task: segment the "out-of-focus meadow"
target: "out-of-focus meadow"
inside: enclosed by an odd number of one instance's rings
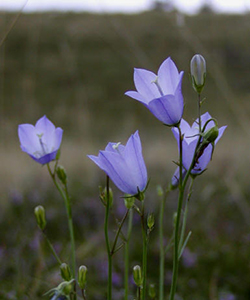
[[[45,114],[55,125],[64,128],[64,134],[60,162],[67,170],[72,198],[77,240],[77,263],[88,265],[88,299],[105,299],[106,267],[105,243],[103,237],[104,210],[98,197],[98,185],[105,185],[105,175],[87,158],[86,154],[97,154],[109,141],[125,143],[128,137],[138,129],[140,133],[145,160],[151,180],[146,201],[146,211],[155,213],[156,224],[150,240],[148,277],[150,282],[158,283],[158,230],[157,221],[159,202],[156,191],[157,183],[166,188],[176,167],[171,161],[178,159],[177,146],[170,129],[164,126],[140,103],[125,96],[123,92],[133,89],[133,67],[139,67],[157,72],[159,64],[170,55],[180,70],[184,70],[183,92],[185,101],[184,118],[192,123],[196,116],[196,95],[191,86],[189,76],[189,62],[194,53],[201,53],[207,61],[207,80],[203,95],[206,99],[202,108],[218,120],[220,126],[229,125],[216,148],[213,159],[205,173],[195,180],[193,195],[190,201],[187,229],[193,233],[181,261],[178,290],[179,299],[191,300],[250,300],[250,202],[249,198],[250,95],[249,73],[250,67],[250,15],[220,15],[205,13],[194,16],[185,16],[175,12],[148,12],[137,15],[48,14],[22,14],[0,48],[0,158],[1,162],[0,241],[0,299],[41,299],[42,294],[59,283],[60,279],[58,268],[39,232],[33,216],[33,208],[40,203],[46,207],[48,223],[48,234],[65,262],[69,259],[69,248],[66,216],[63,204],[47,173],[47,169],[39,165],[20,150],[16,127],[22,123],[34,123]],[[122,299],[123,279],[122,251],[115,256],[114,299]],[[131,246],[131,267],[141,261],[140,253],[141,243],[139,221],[135,218]],[[172,215],[176,208],[178,193],[174,192],[168,197],[165,217],[166,237],[170,238],[172,229]],[[0,14],[0,41],[9,29],[16,15],[4,13]],[[120,192],[114,188],[115,197],[113,210],[116,217],[121,218],[124,207]],[[170,287],[172,250],[167,255],[166,291]],[[131,281],[130,291],[135,293],[135,287]]]

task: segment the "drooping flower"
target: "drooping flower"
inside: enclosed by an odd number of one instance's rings
[[[130,97],[143,103],[151,112],[158,119],[165,124],[170,126],[177,125],[180,121],[182,117],[184,104],[183,101],[183,97],[181,89],[182,80],[184,72],[182,70],[179,74],[177,67],[169,56],[163,63],[162,63],[158,71],[158,75],[157,75],[150,71],[143,69],[134,68],[134,83],[137,91],[127,91],[125,94]]]
[[[118,188],[123,192],[127,194],[133,195],[137,195],[139,192],[143,192],[145,190],[147,183],[147,172],[144,160],[142,154],[142,150],[141,143],[138,131],[132,134],[125,146],[119,143],[108,143],[104,151],[100,151],[98,156],[89,155],[88,157],[100,167],[111,179]]]
[[[22,124],[18,126],[18,134],[20,142],[20,146],[23,151],[30,155],[30,157],[40,164],[46,164],[55,159],[58,151],[60,147],[62,139],[63,131],[60,127],[56,128],[52,122],[45,116],[44,116],[38,120],[34,126],[31,124]]]
[[[190,126],[186,121],[182,119],[180,123],[181,134],[183,135],[182,148],[183,154],[182,158],[183,164],[183,176],[185,176],[186,172],[190,167],[191,163],[192,163],[196,148],[199,138],[199,130],[198,119]],[[197,175],[203,172],[206,168],[208,164],[212,157],[213,151],[213,147],[212,143],[208,143],[203,149],[202,148],[200,153],[197,154],[197,160],[190,174]],[[205,133],[212,128],[216,126],[216,125],[209,113],[206,113],[201,116],[201,127],[203,128],[206,123]],[[227,126],[222,126],[219,130],[218,135],[213,144],[216,145],[220,138],[222,137],[223,133]],[[172,128],[172,131],[177,141],[179,148],[179,132],[177,128]],[[178,182],[179,176],[179,172],[177,169],[171,182],[174,183]],[[208,120],[212,120],[211,121],[207,123]]]

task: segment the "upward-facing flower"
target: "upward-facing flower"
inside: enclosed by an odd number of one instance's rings
[[[184,177],[190,166],[192,163],[198,141],[200,137],[199,134],[199,130],[198,119],[190,126],[186,121],[182,119],[180,124],[181,134],[183,135],[182,148],[183,155],[182,157],[184,170],[183,171]],[[217,143],[223,134],[223,133],[227,126],[222,126],[219,130],[217,138],[211,143],[206,144],[203,148],[200,148],[200,152],[196,154],[197,158],[191,172],[194,175],[202,173],[206,168],[208,164],[212,157],[213,148]],[[206,123],[208,124],[205,129],[205,133],[216,125],[209,113],[206,113],[201,116],[201,127],[202,129]],[[176,139],[179,147],[179,132],[177,128],[172,128],[172,131]],[[179,174],[177,170],[175,174],[175,179],[178,181]],[[172,179],[172,183],[177,181],[173,180]],[[201,146],[203,140],[201,138]],[[210,122],[206,122],[210,120]]]
[[[46,164],[55,159],[61,143],[63,131],[60,127],[56,128],[50,120],[45,116],[44,116],[38,120],[34,126],[30,124],[22,124],[18,126],[18,134],[22,150],[27,153],[37,162],[41,164]]]
[[[111,179],[118,188],[124,193],[132,195],[136,195],[140,192],[144,191],[146,187],[147,183],[147,171],[142,154],[142,150],[141,143],[138,131],[136,131],[129,139],[125,146],[119,143],[108,143],[104,151],[100,151],[98,156],[89,155],[88,157],[100,167]]]
[[[179,123],[182,117],[184,104],[183,103],[183,98],[181,89],[182,79],[184,73],[182,70],[179,74],[177,67],[169,56],[163,63],[162,63],[158,71],[158,75],[157,75],[150,71],[143,69],[134,69],[134,83],[137,91],[127,91],[125,94],[130,97],[143,103],[153,114],[158,119],[165,124],[170,126],[175,125]]]

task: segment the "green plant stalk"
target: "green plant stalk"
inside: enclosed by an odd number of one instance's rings
[[[108,279],[107,296],[107,300],[111,300],[112,298],[112,254],[111,254],[109,238],[108,231],[108,223],[110,206],[109,187],[109,176],[107,176],[106,183],[107,198],[106,201],[106,211],[105,216],[104,229],[106,246],[108,257]]]
[[[129,275],[129,244],[132,230],[133,220],[133,209],[130,209],[129,212],[128,226],[126,242],[125,247],[124,254],[125,260],[124,277],[124,290],[125,288],[124,295],[124,299],[127,300],[128,300],[128,293],[129,287],[128,289]]]
[[[183,201],[184,193],[187,182],[195,163],[196,152],[199,145],[201,141],[201,134],[197,142],[192,161],[188,170],[183,180],[182,177],[182,169],[183,165],[182,160],[182,136],[180,126],[178,126],[179,134],[179,171],[180,175],[179,176],[179,193],[178,202],[177,215],[175,227],[174,238],[174,250],[173,271],[172,280],[169,299],[174,300],[174,298],[176,290],[178,273],[179,259],[179,232],[181,212]],[[201,105],[200,94],[198,94],[198,111],[199,129],[199,133],[201,133]]]
[[[142,267],[143,275],[142,273],[143,278],[142,295],[142,300],[145,300],[146,298],[146,284],[147,266],[147,237],[145,225],[145,221],[144,204],[144,200],[142,200],[141,218],[142,233],[143,239],[143,254],[142,263]]]
[[[159,233],[160,253],[160,260],[159,279],[159,300],[163,300],[164,298],[164,280],[165,258],[164,240],[163,235],[164,237],[164,228],[163,224],[164,218],[165,205],[167,196],[169,192],[169,190],[167,190],[161,200],[160,216],[159,221]]]
[[[58,263],[59,267],[62,263],[62,262],[56,252],[48,237],[47,236],[43,230],[42,232],[44,237],[49,247]]]
[[[192,189],[194,181],[194,180],[192,177],[188,191],[188,196],[186,201],[185,208],[183,216],[183,220],[182,225],[180,238],[179,245],[179,254],[181,250],[183,245],[184,238],[186,226],[187,215],[188,211],[188,204],[192,193]]]
[[[182,170],[183,166],[182,159],[182,135],[180,127],[178,125],[179,135],[179,191],[178,204],[176,221],[175,225],[174,240],[174,250],[173,267],[173,271],[171,287],[170,292],[170,300],[174,300],[174,298],[176,290],[178,273],[179,259],[179,255],[178,251],[179,245],[179,229],[181,213],[182,206],[184,194],[184,191],[185,187],[182,182]]]
[[[48,170],[55,185],[61,195],[64,200],[67,213],[68,223],[70,233],[71,247],[71,251],[72,269],[73,277],[76,278],[76,266],[75,247],[75,243],[74,232],[72,216],[71,204],[70,199],[68,192],[67,186],[65,183],[64,188],[64,192],[56,180],[55,175],[55,173],[52,173],[50,166],[47,163]],[[74,296],[74,299],[76,299],[76,293]]]

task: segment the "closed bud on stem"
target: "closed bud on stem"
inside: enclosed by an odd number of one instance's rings
[[[217,126],[215,126],[211,128],[204,133],[203,138],[203,139],[205,142],[214,143],[217,138],[219,134],[219,130]]]
[[[71,272],[69,267],[66,263],[62,263],[60,266],[61,276],[64,280],[69,281],[73,278],[72,277]]]
[[[131,209],[134,205],[135,199],[134,197],[126,197],[128,198],[124,198],[124,203],[127,209]]]
[[[138,265],[137,265],[133,267],[133,276],[135,284],[139,287],[141,287],[143,282],[141,267]]]
[[[156,295],[156,293],[155,284],[150,284],[149,287],[149,297],[153,299],[155,299]]]
[[[154,214],[149,214],[147,220],[147,225],[150,230],[152,230],[154,226],[155,222]]]
[[[78,281],[79,287],[83,290],[85,287],[86,283],[87,271],[87,267],[84,265],[83,265],[79,267],[78,274]]]
[[[66,185],[67,183],[67,175],[65,170],[63,166],[59,165],[58,164],[56,171],[57,175],[59,179],[62,183],[62,184]]]
[[[157,193],[159,197],[162,197],[163,195],[163,190],[161,186],[159,184],[157,187]]]
[[[205,84],[206,74],[206,62],[203,56],[199,54],[197,54],[193,56],[190,63],[190,67],[192,82],[193,87],[195,91],[199,94],[200,94]]]
[[[38,227],[42,230],[44,230],[46,226],[46,221],[45,210],[43,206],[40,205],[38,206],[34,209],[34,212],[36,219]]]

